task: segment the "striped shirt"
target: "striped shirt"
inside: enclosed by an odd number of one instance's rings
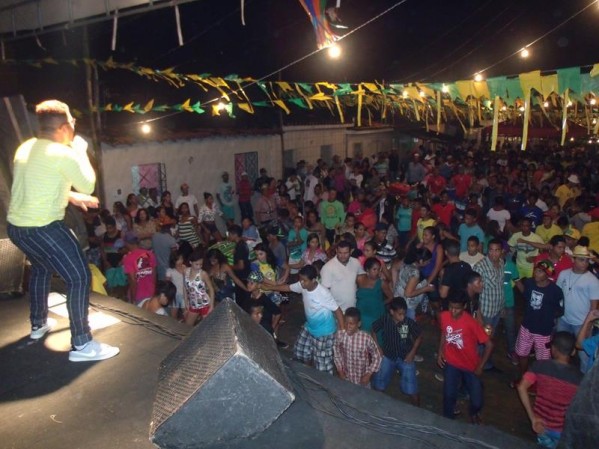
[[[347,380],[355,384],[359,384],[362,377],[366,374],[377,372],[380,367],[382,358],[372,337],[367,333],[363,331],[358,331],[350,336],[346,331],[342,331],[336,336],[334,347],[334,361],[337,368],[345,373]]]
[[[502,259],[498,267],[496,267],[487,256],[479,262],[474,265],[473,270],[481,275],[483,282],[483,289],[480,295],[480,311],[483,317],[491,318],[499,314],[502,310],[505,303],[503,282],[504,280],[504,264]]]
[[[11,193],[11,200],[7,217],[8,222],[18,227],[41,227],[58,220],[63,221],[71,187],[84,194],[92,194],[95,185],[96,177],[85,151],[71,147],[45,139],[32,138],[20,145],[15,154],[14,161],[14,177]]]
[[[558,363],[554,360],[543,360],[534,362],[529,371],[524,374],[524,378],[532,384],[537,384],[537,394],[534,406],[534,413],[543,419],[547,428],[556,431],[562,431],[566,412],[575,394],[582,379],[583,375],[575,366],[571,365]]]
[[[417,338],[421,335],[421,331],[419,325],[413,320],[407,317],[401,322],[397,322],[387,313],[374,322],[372,326],[372,331],[377,334],[382,328],[382,338],[383,342],[382,347],[384,355],[388,358],[394,361],[398,359],[404,360],[407,355],[413,348]]]

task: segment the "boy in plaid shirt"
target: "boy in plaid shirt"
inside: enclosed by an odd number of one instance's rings
[[[381,357],[376,344],[371,335],[366,332],[360,330],[361,320],[361,315],[359,310],[354,307],[349,307],[345,313],[345,329],[338,333],[334,346],[334,361],[339,377],[355,384],[361,385],[370,388],[370,381],[372,374],[379,369],[381,362]]]

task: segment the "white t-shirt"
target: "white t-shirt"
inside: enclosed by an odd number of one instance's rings
[[[355,181],[355,185],[358,187],[362,187],[363,177],[364,176],[360,173],[356,174],[352,173],[346,178],[350,181],[350,184],[352,180]]]
[[[314,188],[319,182],[318,178],[311,174],[309,174],[304,181],[304,201],[310,201],[315,202]]]
[[[324,265],[321,271],[321,282],[323,286],[329,289],[336,302],[344,313],[347,308],[356,306],[356,279],[358,274],[364,273],[363,267],[356,258],[351,257],[346,265],[342,264],[336,256]]]
[[[466,250],[465,252],[461,252],[459,255],[459,259],[464,262],[469,264],[472,268],[477,262],[485,258],[484,254],[480,253],[475,254],[477,255],[471,256]]]
[[[312,291],[302,288],[299,281],[289,286],[290,290],[296,293],[301,293],[306,317],[306,328],[311,335],[318,338],[335,333],[337,329],[334,313],[339,307],[330,292],[320,284]]]
[[[178,209],[181,204],[183,203],[187,203],[189,207],[190,213],[190,215],[198,217],[196,215],[194,204],[196,207],[198,204],[198,202],[196,198],[193,194],[189,194],[184,196],[182,195],[178,197],[175,203],[175,209]]]
[[[295,201],[299,196],[301,193],[301,186],[299,178],[294,181],[289,178],[285,184],[288,190],[289,198],[291,201]]]
[[[511,217],[511,215],[509,211],[505,209],[497,211],[492,208],[487,212],[487,216],[489,220],[494,220],[498,222],[500,230],[503,231],[506,223]]]
[[[556,283],[562,290],[564,294],[564,314],[561,318],[569,324],[577,326],[583,323],[591,307],[591,301],[599,299],[599,281],[592,273],[588,271],[582,274],[573,273],[572,269],[568,269],[561,272]]]

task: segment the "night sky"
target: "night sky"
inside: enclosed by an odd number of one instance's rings
[[[452,81],[471,78],[472,74],[497,62],[545,33],[590,3],[590,0],[409,0],[341,41],[344,57],[332,62],[324,51],[285,69],[280,75],[282,80],[347,82],[370,81],[403,82],[418,81]],[[109,20],[89,27],[91,58],[104,60],[111,56],[119,62],[130,62],[154,68],[175,67],[178,72],[225,76],[229,74],[258,78],[274,73],[270,79],[276,80],[281,69],[317,49],[311,23],[297,0],[245,0],[245,26],[241,25],[239,0],[199,1],[180,6],[185,47],[178,47],[174,11],[169,8],[120,19],[116,52],[110,52],[112,24]],[[536,69],[546,70],[599,63],[599,6],[593,6],[531,47],[531,57],[525,60],[515,56],[489,70],[485,76],[511,75]],[[0,87],[1,94],[23,93],[32,103],[61,89],[65,98],[77,97],[83,90],[80,74],[74,76],[75,69],[60,66],[41,69],[22,67],[18,69],[0,69],[0,76],[9,81]],[[155,97],[176,102],[194,93],[169,88],[121,71],[100,72],[103,100],[132,98],[138,101]],[[83,56],[81,27],[69,31],[45,34],[39,38],[45,49],[40,49],[32,38],[7,44],[7,57],[18,59],[53,57],[58,58],[79,58]],[[390,0],[342,0],[340,15],[351,31],[397,2]]]

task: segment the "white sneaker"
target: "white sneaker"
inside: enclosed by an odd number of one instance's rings
[[[40,339],[47,333],[55,327],[57,323],[55,319],[48,317],[45,325],[41,326],[32,326],[32,330],[29,338],[36,340]]]
[[[82,349],[74,349],[69,352],[69,360],[73,362],[98,361],[111,358],[119,354],[120,350],[118,347],[114,347],[91,339]]]
[[[423,362],[424,360],[423,356],[419,355],[415,355],[414,358],[414,362],[419,363]]]
[[[440,382],[444,382],[444,375],[440,373],[436,373],[434,376],[435,379]]]

